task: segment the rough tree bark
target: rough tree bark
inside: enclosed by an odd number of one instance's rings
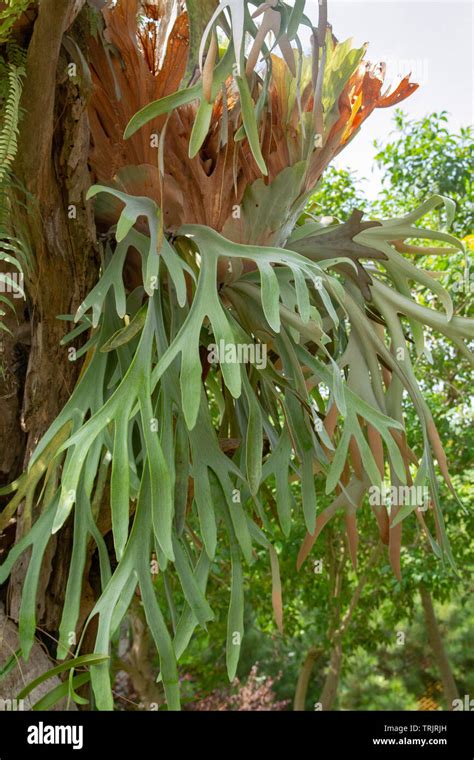
[[[59,342],[69,328],[56,316],[74,312],[96,280],[99,259],[92,209],[84,198],[90,183],[87,163],[89,147],[89,129],[86,109],[88,93],[83,80],[68,75],[68,59],[63,43],[64,34],[81,37],[81,18],[77,18],[86,0],[41,0],[27,54],[26,73],[21,105],[24,111],[20,127],[15,175],[24,192],[20,200],[26,204],[26,212],[18,206],[16,222],[27,240],[33,255],[34,275],[27,284],[29,303],[29,340],[31,344],[22,405],[15,410],[17,426],[24,438],[24,464],[26,464],[39,439],[59,412],[73,389],[80,367],[69,359],[67,351]],[[69,563],[71,544],[63,533],[60,544],[52,540],[43,565],[38,594],[38,623],[53,636],[58,628]],[[29,558],[26,552],[14,569],[9,587],[9,614],[14,619],[18,618],[21,590]],[[17,516],[16,540],[23,532],[21,508]]]
[[[23,398],[25,369],[31,340],[29,324],[25,319],[25,300],[13,297],[9,301],[14,307],[14,311],[8,309],[2,319],[3,324],[10,330],[10,334],[5,331],[0,331],[0,442],[0,485],[5,485],[17,476],[21,470],[23,464],[26,436],[19,423]],[[0,261],[0,273],[15,274],[16,270],[4,261]]]
[[[0,685],[0,710],[24,709],[29,710],[36,702],[61,683],[60,679],[56,676],[44,681],[35,688],[22,703],[13,703],[9,700],[15,700],[17,694],[21,692],[25,685],[46,672],[51,666],[51,661],[39,642],[34,642],[32,652],[27,666],[19,662],[17,667],[13,668],[7,676],[2,677]],[[0,602],[0,667],[5,666],[9,659],[15,656],[19,649],[18,631],[16,626],[5,614],[3,606]],[[54,711],[64,710],[76,711],[77,707],[75,703],[64,698],[48,709]]]

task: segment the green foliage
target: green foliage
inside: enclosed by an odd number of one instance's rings
[[[472,168],[474,159],[473,128],[469,126],[461,128],[458,134],[454,134],[449,128],[447,112],[434,113],[417,120],[410,119],[399,109],[394,119],[396,133],[393,139],[385,144],[379,141],[374,144],[377,149],[375,160],[383,172],[384,193],[378,204],[383,215],[410,208],[437,193],[451,198],[458,205],[452,228],[454,233],[461,237],[474,232],[474,204],[472,180]]]
[[[13,26],[30,4],[30,0],[7,0],[2,5],[6,6],[0,10],[0,44],[3,44],[9,41]]]
[[[381,477],[358,422],[365,417],[386,443],[389,460],[401,479],[404,475],[401,457],[388,431],[402,426],[381,412],[350,366],[351,387],[342,382],[338,367],[326,348],[328,340],[323,323],[335,342],[340,319],[335,308],[345,307],[360,330],[367,329],[336,278],[326,270],[340,261],[336,258],[317,263],[291,250],[238,245],[203,227],[189,225],[178,232],[180,245],[201,253],[196,289],[189,307],[179,296],[185,265],[178,246],[162,239],[163,257],[156,257],[158,211],[151,201],[121,194],[125,206],[117,227],[117,247],[99,283],[78,311],[78,321],[92,308],[94,324],[100,325],[98,343],[89,344],[93,356],[72,396],[36,450],[12,503],[17,503],[25,487],[32,495],[39,480],[33,469],[41,462],[40,475],[45,471],[43,510],[30,532],[16,544],[0,571],[4,580],[18,557],[29,546],[33,547],[20,614],[20,639],[23,653],[30,651],[35,627],[35,597],[40,564],[50,536],[60,530],[75,506],[74,547],[60,633],[59,656],[65,656],[68,633],[76,628],[88,533],[96,541],[100,556],[103,591],[89,618],[100,615],[95,654],[104,655],[139,581],[146,617],[160,654],[164,686],[171,709],[179,706],[174,648],[152,587],[148,556],[153,545],[162,571],[174,562],[187,605],[201,625],[212,616],[197,577],[199,556],[184,535],[176,532],[174,497],[174,426],[184,417],[192,460],[196,512],[187,519],[200,534],[210,561],[216,556],[221,520],[231,546],[232,584],[227,640],[227,664],[230,679],[235,675],[243,632],[243,574],[241,557],[252,564],[252,541],[267,548],[268,541],[255,520],[257,514],[270,537],[273,531],[259,501],[261,475],[248,452],[256,450],[264,428],[275,452],[285,433],[274,403],[281,404],[294,444],[286,449],[286,471],[294,467],[302,479],[301,500],[307,529],[313,531],[316,517],[315,488],[310,451],[315,447],[325,475],[327,492],[339,482],[350,436],[355,435],[369,483],[379,482]],[[245,366],[220,364],[222,388],[237,436],[247,442],[232,461],[222,453],[217,443],[213,415],[203,394],[199,349],[204,320],[215,343],[251,342],[263,325],[281,359],[284,375],[272,364],[248,374]],[[344,419],[342,436],[330,467],[320,443],[335,449],[327,435],[311,433],[308,410],[313,401],[299,378],[302,365],[328,389]],[[131,244],[142,254],[144,283],[151,289],[141,330],[111,351],[110,336],[116,336],[120,317],[137,310],[140,302],[126,297],[120,276],[125,254]],[[95,479],[111,459],[112,523],[118,565],[112,573],[91,509]],[[221,302],[215,286],[218,258],[253,260],[258,269],[224,289]],[[92,665],[92,684],[99,709],[111,707],[108,667]],[[424,425],[430,418],[414,384],[412,371],[405,375],[384,350],[383,354],[407,385]],[[387,238],[409,235],[408,219],[387,224]],[[383,225],[372,240],[369,229],[361,234],[369,245],[386,247]],[[132,228],[137,216],[148,217],[150,238]],[[161,261],[165,262],[173,289],[165,289]],[[129,534],[129,500],[136,504],[133,526]],[[65,454],[60,486],[55,485],[55,474]],[[377,304],[389,321],[396,319],[381,304]],[[440,533],[441,546],[450,556],[445,536]],[[312,340],[313,353],[298,342]],[[237,503],[231,499],[236,487],[241,496]],[[295,391],[306,399],[303,407],[294,395]],[[65,441],[58,447],[55,438],[60,434]],[[157,278],[158,290],[152,289],[152,277]],[[231,301],[232,314],[222,304]],[[181,352],[181,370],[175,360]],[[431,456],[425,441],[425,458]]]
[[[20,101],[22,89],[22,79],[25,75],[25,71],[23,67],[9,64],[7,68],[8,88],[8,93],[5,99],[2,116],[0,124],[0,187],[4,187],[17,151],[17,142],[18,128],[20,116]]]
[[[424,355],[415,363],[415,372],[444,444],[455,488],[464,508],[449,494],[443,495],[443,511],[457,569],[455,573],[442,566],[426,549],[413,525],[405,523],[404,529],[409,550],[402,553],[403,569],[401,584],[394,578],[388,564],[373,569],[344,642],[344,662],[336,709],[361,710],[416,710],[423,707],[422,696],[432,699],[432,709],[446,709],[437,668],[429,649],[417,591],[422,581],[434,597],[439,622],[460,694],[472,694],[472,572],[474,564],[473,479],[470,456],[474,446],[473,409],[466,391],[471,379],[471,367],[448,341],[428,335],[429,357]],[[274,686],[279,699],[293,699],[299,669],[310,647],[319,648],[306,701],[307,710],[319,700],[330,644],[327,633],[337,600],[331,598],[328,572],[314,573],[312,564],[305,565],[295,578],[294,569],[303,534],[295,525],[289,539],[280,536],[276,541],[283,587],[282,592],[285,614],[285,637],[275,632],[271,602],[271,586],[265,552],[261,551],[252,571],[252,582],[246,590],[246,633],[240,659],[238,675],[243,679],[257,660],[264,671],[275,676],[282,670],[283,674]],[[223,586],[211,577],[208,591],[217,619],[208,632],[198,632],[181,663],[192,686],[192,700],[220,689],[225,668],[220,656],[226,595]],[[357,174],[328,167],[307,209],[317,216],[330,215],[347,219],[353,205],[367,209]],[[473,300],[468,281],[461,280],[464,254],[420,256],[419,265],[441,274],[461,313],[468,313]],[[339,519],[329,534],[325,531],[314,546],[313,557],[322,559],[327,568],[335,547],[342,552],[340,537],[344,523]],[[423,450],[423,441],[411,403],[403,404],[410,445],[419,456]],[[366,544],[374,539],[366,501],[358,514]],[[351,572],[345,576],[340,599],[346,609],[357,580]],[[406,210],[405,196],[392,189],[391,214],[397,216]],[[424,288],[417,288],[418,302],[428,305],[431,299]],[[269,505],[275,504],[276,490],[274,483],[264,498]],[[319,497],[320,512],[329,504],[328,498]],[[444,153],[443,143],[436,144],[440,162]],[[464,180],[468,181],[470,168],[464,163]],[[402,644],[397,641],[397,631],[406,634]],[[298,485],[292,487],[293,498],[298,499]],[[385,189],[383,202],[390,200],[390,190]],[[427,216],[429,226],[436,224],[436,217]],[[363,567],[365,556],[359,551],[359,561]],[[377,214],[378,203],[372,205],[372,214]],[[457,205],[456,219],[464,211]],[[389,158],[385,156],[384,162],[389,172]],[[318,484],[318,494],[325,487]]]
[[[306,210],[317,217],[326,216],[332,216],[343,221],[347,220],[355,209],[366,211],[369,205],[364,196],[362,182],[353,170],[342,168],[338,169],[333,166],[329,166],[312,194]]]
[[[393,137],[388,141],[375,141],[374,161],[383,172],[381,180],[381,190],[376,200],[372,202],[365,197],[364,190],[365,179],[357,176],[351,169],[330,167],[324,174],[311,198],[309,210],[317,216],[333,216],[346,220],[353,208],[358,208],[374,216],[396,216],[406,212],[435,194],[440,194],[453,200],[456,204],[456,211],[452,224],[453,233],[463,238],[474,231],[474,199],[472,182],[473,144],[472,126],[463,127],[455,134],[449,127],[449,116],[446,112],[432,113],[418,120],[409,119],[401,110],[397,110],[393,120],[394,124]],[[441,222],[439,212],[432,212],[423,220],[427,227],[437,228]]]

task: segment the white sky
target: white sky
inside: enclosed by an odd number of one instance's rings
[[[385,60],[388,65],[386,83],[397,80],[397,75],[412,72],[412,80],[420,84],[419,89],[399,106],[413,118],[419,118],[430,112],[445,110],[450,114],[450,127],[454,130],[474,122],[473,54],[474,4],[468,0],[446,0],[440,3],[429,0],[328,0],[328,21],[332,24],[334,34],[341,41],[353,36],[356,46],[369,41],[367,58],[373,61]],[[392,123],[394,108],[376,109],[363,124],[360,132],[335,161],[336,166],[353,168],[368,180],[366,187],[369,197],[374,198],[380,185],[380,176],[373,169],[374,139],[386,139],[393,128]],[[318,0],[307,0],[306,13],[317,26]]]

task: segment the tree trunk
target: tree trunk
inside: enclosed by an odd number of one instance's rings
[[[327,669],[325,682],[322,690],[320,699],[321,709],[325,711],[331,710],[336,699],[340,676],[343,656],[343,639],[349,627],[356,607],[360,599],[363,590],[368,578],[368,571],[376,561],[381,549],[381,544],[375,546],[368,560],[365,572],[361,577],[353,594],[347,611],[332,638],[333,647],[331,653],[329,664]]]
[[[313,669],[316,660],[321,651],[313,647],[311,647],[308,652],[299,674],[295,694],[293,711],[304,711],[305,709],[306,697],[310,679]]]
[[[25,300],[13,297],[9,300],[15,310],[6,309],[2,322],[11,332],[0,331],[0,440],[2,444],[0,451],[0,486],[6,485],[20,473],[23,465],[26,437],[21,428],[20,420],[27,361],[31,339],[29,323],[25,321]],[[14,274],[17,270],[4,261],[0,261],[0,273]]]
[[[61,680],[56,676],[43,682],[34,689],[23,702],[16,701],[18,693],[29,683],[50,669],[52,664],[40,643],[35,641],[27,664],[22,661],[0,680],[0,712],[4,711],[20,709],[30,710],[34,704],[51,690],[61,684]],[[0,602],[0,668],[6,664],[19,650],[18,630],[15,624],[5,616],[3,605]],[[77,711],[77,706],[71,699],[68,703],[67,698],[63,698],[48,709],[54,711],[62,710]]]
[[[137,599],[135,599],[129,611],[128,617],[131,627],[131,645],[128,651],[120,658],[119,667],[127,673],[132,683],[133,688],[138,697],[140,709],[156,711],[164,702],[162,686],[156,683],[157,669],[153,666],[152,645],[152,640],[143,610]]]
[[[326,677],[319,701],[321,706],[321,710],[326,711],[331,710],[336,699],[340,676],[343,654],[341,637],[338,637],[335,645],[332,650],[329,665],[327,670]]]
[[[57,315],[74,313],[96,280],[99,260],[92,209],[85,196],[90,183],[87,163],[89,148],[89,127],[86,109],[88,94],[83,78],[69,76],[67,55],[62,45],[64,35],[74,36],[71,25],[84,4],[84,0],[42,0],[27,53],[26,74],[21,105],[24,112],[20,127],[15,175],[25,193],[18,199],[26,204],[26,213],[18,203],[15,224],[32,251],[34,273],[27,283],[31,330],[31,343],[22,408],[21,425],[26,441],[24,460],[25,465],[38,441],[64,405],[75,385],[80,368],[69,357],[67,348],[60,346],[60,340],[70,329],[66,323],[58,320]],[[66,532],[61,534],[61,542],[51,541],[43,567],[38,590],[38,623],[53,635],[58,629],[71,551],[71,541]],[[29,560],[27,551],[14,568],[9,587],[10,615],[18,620],[22,586]],[[24,531],[21,507],[17,516],[17,541]]]
[[[448,709],[453,710],[453,701],[459,699],[459,695],[449,660],[444,645],[438,623],[435,614],[432,598],[425,586],[420,585],[420,592],[429,644],[432,650],[435,661],[439,671],[448,708]]]

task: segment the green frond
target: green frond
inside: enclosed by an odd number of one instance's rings
[[[17,152],[17,140],[20,115],[20,102],[22,90],[22,79],[25,74],[24,67],[8,64],[8,75],[9,89],[3,111],[2,119],[0,125],[0,186],[4,184],[10,171]]]

